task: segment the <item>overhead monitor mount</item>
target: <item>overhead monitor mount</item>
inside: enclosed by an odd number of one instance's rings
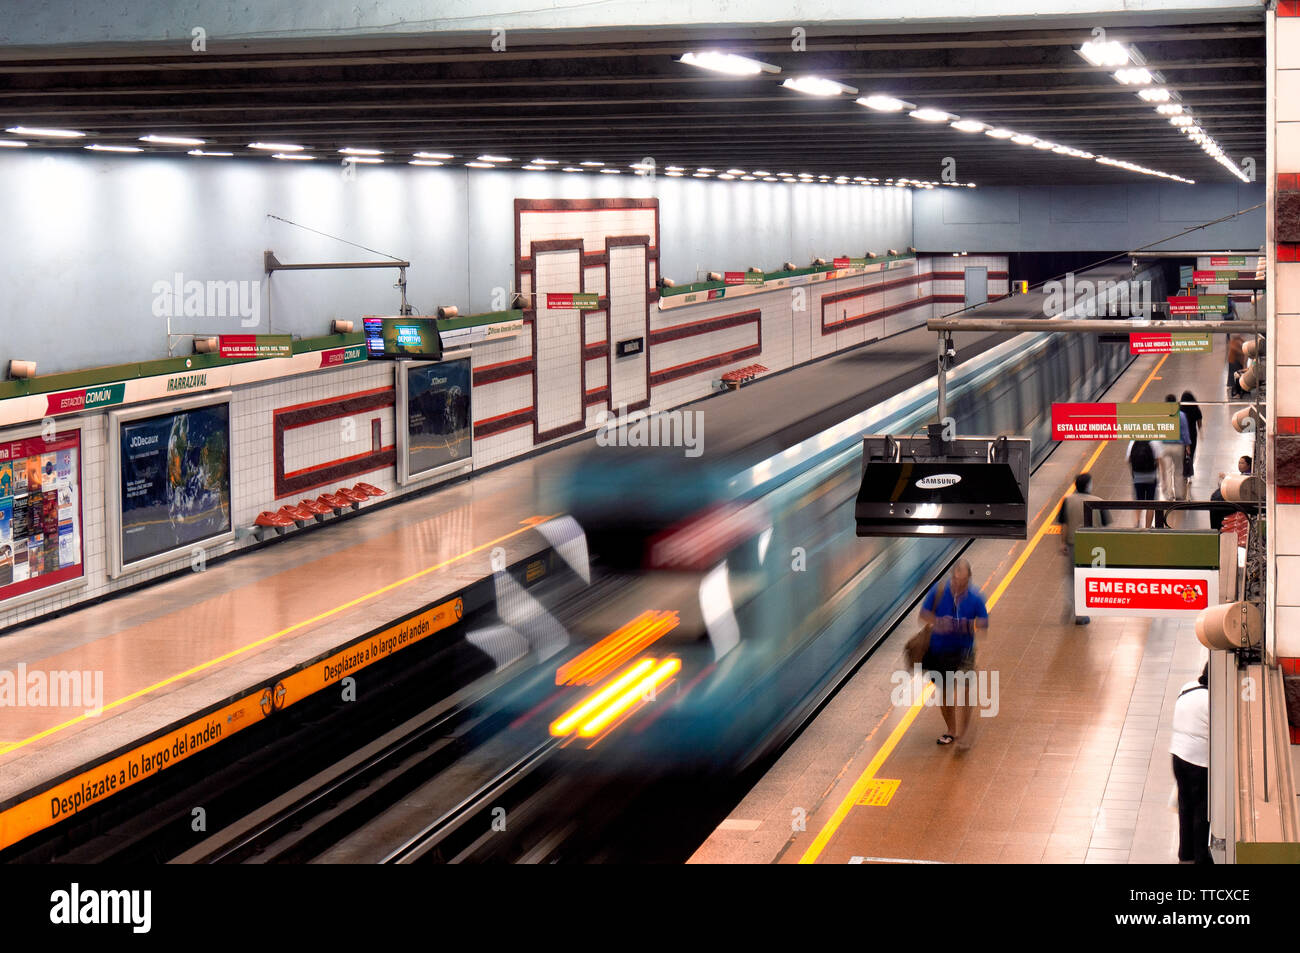
[[[1027,538],[1030,440],[1024,437],[968,437],[945,439],[942,425],[930,424],[926,436],[871,435],[864,437],[864,464],[862,481],[855,505],[857,536],[946,538]]]

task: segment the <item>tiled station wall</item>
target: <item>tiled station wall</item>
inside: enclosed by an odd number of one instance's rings
[[[712,393],[726,370],[755,363],[775,372],[916,326],[933,317],[964,307],[966,266],[987,267],[989,297],[1008,293],[1007,256],[924,257],[884,272],[796,286],[805,309],[797,311],[795,289],[787,288],[663,310],[658,307],[659,239],[658,202],[654,199],[586,199],[582,200],[516,200],[516,285],[536,306],[525,312],[527,334],[474,348],[475,466],[489,465],[599,425],[600,414],[667,409]],[[544,294],[576,291],[599,294],[597,311],[547,310]],[[617,341],[639,337],[645,342],[641,354],[616,358]],[[717,262],[717,270],[734,269],[735,263]]]
[[[232,524],[236,529],[251,527],[258,513],[365,480],[392,495],[401,492],[396,483],[394,446],[393,365],[387,362],[367,362],[231,389],[230,411]],[[192,555],[109,579],[107,549],[107,491],[115,475],[108,473],[108,414],[99,412],[60,422],[60,429],[81,429],[82,537],[85,585],[49,596],[7,601],[0,606],[0,629],[190,567]],[[227,544],[204,547],[204,558],[212,558],[249,544],[251,538],[241,537]],[[373,452],[376,421],[382,446],[378,455]]]
[[[1272,646],[1286,677],[1300,676],[1300,1],[1285,0],[1277,5],[1273,28],[1274,69],[1270,91],[1275,107],[1275,124],[1272,131],[1274,188],[1272,234],[1274,270],[1268,276],[1275,321],[1273,337],[1268,341],[1274,366],[1273,379],[1267,381],[1272,413],[1268,414],[1274,443],[1272,483],[1275,489],[1269,530],[1274,544],[1275,611]],[[1292,744],[1300,744],[1300,725],[1291,725]]]
[[[667,409],[711,393],[725,371],[752,363],[776,371],[904,330],[964,306],[964,267],[986,266],[990,298],[1007,293],[1006,256],[924,256],[883,272],[801,285],[806,308],[796,311],[791,288],[660,311],[657,289],[660,240],[657,202],[653,199],[518,200],[515,285],[525,293],[584,291],[600,294],[599,311],[528,311],[523,335],[473,346],[474,465],[481,469],[597,426],[601,410]],[[365,480],[395,498],[428,485],[397,486],[394,366],[391,362],[363,362],[231,389],[231,468],[234,541],[204,548],[208,560],[251,544],[248,531],[259,513]],[[0,604],[0,629],[190,567],[191,554],[110,580],[107,571],[107,489],[115,475],[108,472],[106,411],[67,421],[82,430],[81,486],[85,585],[42,598],[37,595]],[[615,342],[639,336],[646,342],[642,354],[616,359]],[[736,263],[717,262],[720,271]]]

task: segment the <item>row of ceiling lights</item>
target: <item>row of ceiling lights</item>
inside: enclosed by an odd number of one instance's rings
[[[873,94],[855,99],[858,104],[880,111],[897,113],[907,109],[910,117],[928,123],[945,123],[959,131],[969,133],[984,133],[992,138],[1072,157],[1086,159],[1193,185],[1194,180],[1121,160],[1116,160],[1005,128],[992,126],[979,120],[961,117],[941,109],[920,106],[887,94]],[[764,73],[781,73],[780,67],[731,53],[707,51],[686,53],[679,60],[685,64],[737,76],[752,76]],[[800,76],[785,79],[781,86],[803,93],[824,97],[838,96],[843,94],[858,95],[858,89],[821,76]],[[1125,82],[1138,82],[1136,76]]]
[[[699,167],[693,172],[682,166],[671,165],[664,169],[668,177],[716,178],[722,180],[821,183],[879,185],[932,189],[942,183],[904,178],[852,177],[783,172],[774,173],[764,170],[749,171],[733,168],[721,172],[709,167]],[[317,156],[306,154],[304,146],[290,143],[254,142],[247,147],[262,153],[270,152],[275,160],[315,160]],[[338,150],[346,162],[366,164],[383,164],[385,152],[379,149],[359,147],[346,147]],[[32,138],[79,138],[86,134],[74,130],[10,127],[7,132]],[[140,136],[139,141],[154,145],[199,147],[207,144],[204,139],[155,135]],[[442,166],[457,156],[449,152],[414,152],[408,164],[419,166]],[[559,171],[574,173],[596,171],[603,174],[621,174],[622,170],[606,166],[603,161],[587,160],[571,166],[562,166]],[[512,157],[483,154],[462,164],[472,168],[500,168],[515,161]],[[554,159],[535,158],[519,168],[530,171],[555,171],[560,162]],[[133,146],[92,144],[84,147],[93,151],[136,153],[145,151],[143,147]],[[234,153],[191,148],[187,154],[198,157],[232,157]],[[637,162],[627,167],[639,176],[655,169],[650,163]],[[20,139],[10,140],[0,139],[0,147],[25,147],[29,143]],[[959,186],[963,183],[948,182],[941,184]],[[975,188],[975,183],[970,182],[965,187]]]
[[[1217,162],[1245,183],[1250,179],[1223,151],[1216,141],[1199,125],[1190,112],[1179,100],[1179,94],[1163,85],[1164,80],[1160,73],[1153,73],[1145,68],[1145,60],[1136,47],[1127,46],[1117,41],[1094,40],[1084,43],[1077,52],[1093,66],[1116,68],[1113,77],[1123,85],[1140,86],[1136,93],[1144,102],[1153,103],[1158,114],[1169,117],[1169,121]]]

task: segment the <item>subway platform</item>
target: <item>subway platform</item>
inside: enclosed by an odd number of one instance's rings
[[[1093,473],[1093,493],[1107,500],[1133,500],[1125,441],[1062,441],[1031,479],[1030,528],[1025,542],[976,540],[965,553],[990,612],[990,628],[979,642],[980,691],[993,717],[974,717],[976,735],[969,750],[935,744],[944,727],[940,711],[903,693],[903,644],[919,627],[915,611],[890,635],[697,851],[692,863],[1177,863],[1178,827],[1169,749],[1173,703],[1183,685],[1196,678],[1207,656],[1188,620],[1093,617],[1088,625],[1075,625],[1058,510],[1079,471]],[[1189,389],[1205,402],[1225,401],[1225,343],[1220,336],[1210,353],[1139,357],[1109,391],[1107,401],[1157,400]],[[1189,499],[1207,500],[1222,472],[1235,473],[1238,456],[1253,453],[1254,435],[1235,433],[1224,404],[1206,406]],[[1181,527],[1209,526],[1204,511],[1179,515]],[[1135,525],[1135,513],[1119,513],[1112,525]]]

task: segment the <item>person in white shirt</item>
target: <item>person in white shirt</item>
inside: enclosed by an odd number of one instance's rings
[[[1180,834],[1178,857],[1180,863],[1213,864],[1209,849],[1208,786],[1209,742],[1208,662],[1198,680],[1184,685],[1175,703],[1170,747],[1174,775],[1177,784]]]

